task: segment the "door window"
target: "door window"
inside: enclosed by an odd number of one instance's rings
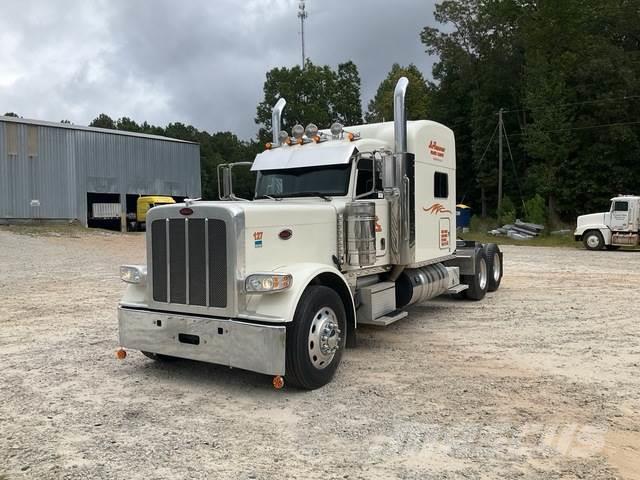
[[[628,202],[626,201],[614,201],[613,207],[613,211],[618,212],[627,212],[628,210]]]

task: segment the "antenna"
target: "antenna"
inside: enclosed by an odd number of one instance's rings
[[[308,13],[305,8],[305,0],[300,0],[298,8],[298,12],[297,15],[300,19],[301,25],[301,41],[302,59],[302,63],[301,65],[304,70],[305,62],[305,55],[304,32],[304,20],[308,17]]]

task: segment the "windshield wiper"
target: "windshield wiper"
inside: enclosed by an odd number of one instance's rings
[[[321,198],[326,201],[330,201],[333,199],[325,193],[319,192],[314,191],[312,192],[300,192],[290,193],[284,194],[279,196],[279,198],[304,197],[317,197]]]
[[[282,199],[282,197],[274,197],[270,195],[265,194],[263,195],[254,197],[254,200],[263,199],[270,199],[276,201],[281,201]]]

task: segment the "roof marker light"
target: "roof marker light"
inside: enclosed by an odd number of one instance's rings
[[[289,135],[288,134],[285,130],[281,130],[278,135],[278,138],[280,145],[286,144],[287,143],[289,139]]]
[[[308,124],[305,130],[306,135],[309,139],[313,139],[318,133],[318,128],[316,124],[311,123],[309,124]]]
[[[343,131],[343,126],[340,122],[335,122],[331,125],[330,130],[333,139],[338,139],[341,134]]]
[[[301,140],[304,134],[305,129],[302,125],[298,124],[296,124],[292,129],[292,136],[296,139]]]

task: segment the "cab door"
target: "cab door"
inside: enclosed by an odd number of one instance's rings
[[[629,227],[629,201],[616,200],[612,202],[611,213],[611,223],[610,228],[614,231],[628,231]]]

